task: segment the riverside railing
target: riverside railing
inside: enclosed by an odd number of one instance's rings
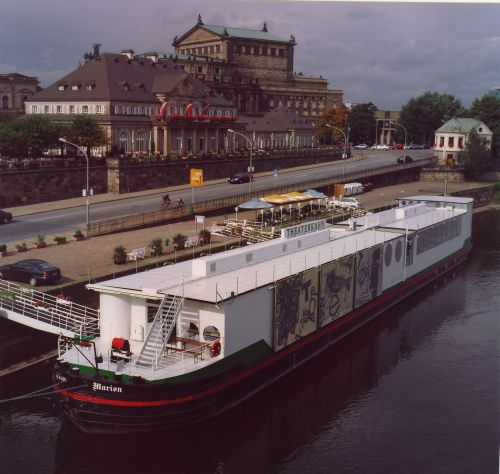
[[[199,202],[178,208],[151,211],[105,220],[91,222],[88,231],[88,236],[102,235],[137,228],[164,223],[194,214],[201,214],[211,211],[236,207],[243,202],[256,197],[263,197],[270,194],[270,192],[280,194],[308,189],[321,188],[338,183],[359,180],[404,169],[421,168],[430,164],[434,163],[434,158],[428,158],[417,162],[404,165],[399,164],[382,167],[376,169],[345,173],[343,177],[335,176],[284,185],[266,190],[254,191],[250,196],[248,192],[232,196],[227,196],[206,201]]]

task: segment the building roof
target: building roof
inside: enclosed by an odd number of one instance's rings
[[[487,128],[486,133],[490,132],[491,133],[484,123],[476,119],[470,118],[456,118],[454,117],[441,126],[435,133],[459,133],[466,134],[470,133],[472,129],[477,129],[481,125]]]
[[[224,38],[249,39],[253,40],[295,44],[295,40],[293,36],[290,36],[290,39],[283,39],[268,32],[266,22],[260,30],[245,28],[238,28],[216,25],[205,25],[202,21],[199,15],[197,24],[179,37],[174,37],[173,46],[177,46],[194,32],[200,28]]]
[[[30,82],[34,82],[38,83],[39,82],[37,77],[29,76],[24,75],[19,73],[8,73],[6,74],[0,74],[0,81],[8,80],[9,81]]]
[[[261,29],[262,30],[257,30],[245,28],[236,28],[223,26],[213,25],[202,25],[202,27],[208,30],[221,36],[236,38],[253,39],[265,41],[282,42],[288,42],[288,40],[281,38]]]
[[[130,59],[125,54],[104,53],[88,61],[31,98],[29,102],[46,101],[116,101],[150,103],[158,103],[159,99],[156,94],[170,94],[179,84],[189,82],[198,93],[201,98],[207,99],[210,103],[215,102],[219,105],[231,105],[228,101],[218,96],[212,96],[210,88],[200,80],[172,64],[164,63],[159,64],[145,57]],[[64,90],[60,90],[60,86],[64,86]],[[86,86],[92,86],[90,91]]]
[[[278,133],[281,132],[285,133],[291,130],[308,130],[312,131],[314,127],[310,120],[302,117],[293,111],[285,107],[279,107],[275,109],[258,116],[244,116],[238,119],[238,122],[245,123],[247,131],[265,132],[269,133],[274,132]]]

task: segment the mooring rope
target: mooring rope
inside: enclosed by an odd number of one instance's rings
[[[45,387],[41,389],[19,396],[6,399],[0,400],[0,404],[20,400],[46,396],[59,394],[54,389],[55,385],[50,385],[52,386]],[[72,390],[85,387],[88,384],[84,384],[77,386],[69,388],[65,390]]]

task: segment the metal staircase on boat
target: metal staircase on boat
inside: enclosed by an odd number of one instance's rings
[[[159,368],[161,359],[178,317],[181,311],[183,302],[183,297],[175,295],[165,295],[159,307],[144,344],[136,362],[137,366],[155,370]]]

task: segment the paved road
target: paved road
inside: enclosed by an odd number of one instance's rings
[[[0,227],[0,242],[11,242],[30,239],[39,234],[48,236],[71,234],[77,229],[85,229],[86,213],[85,199],[79,198],[74,200],[74,205],[52,203],[46,207],[28,206],[12,209],[14,220],[9,225]],[[347,173],[373,169],[395,163],[395,157],[402,153],[397,151],[387,152],[366,152],[361,160],[349,160],[281,171],[275,180],[273,173],[264,173],[257,175],[252,185],[252,190],[273,190],[275,185],[280,186],[332,176],[341,176]],[[96,196],[91,198],[91,221],[101,220],[154,210],[160,207],[161,196],[168,191],[173,202],[180,196],[186,204],[192,203],[192,191],[187,185],[178,187],[120,196]],[[249,184],[230,185],[224,180],[218,180],[194,190],[194,198],[196,202],[245,193],[249,188]],[[417,160],[431,155],[433,151],[424,150],[410,152]]]

